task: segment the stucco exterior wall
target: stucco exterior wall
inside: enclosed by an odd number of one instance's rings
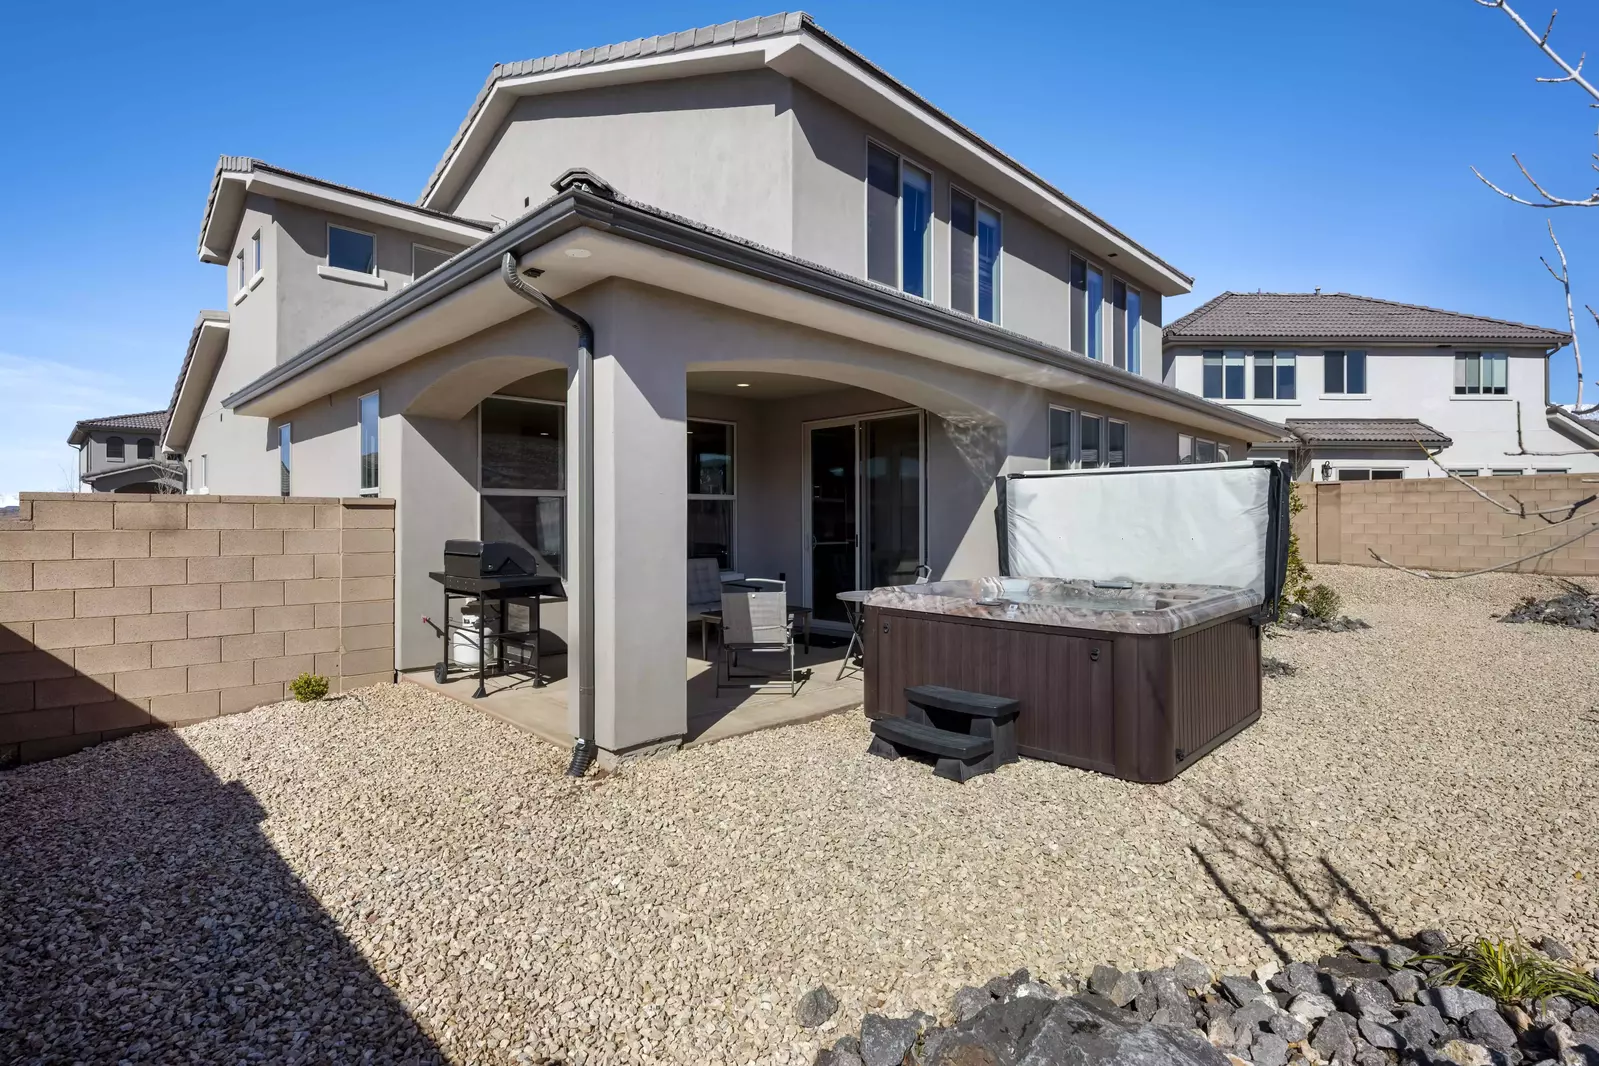
[[[1367,347],[1367,395],[1360,397],[1324,396],[1323,347],[1282,347],[1296,352],[1298,399],[1291,401],[1222,401],[1226,405],[1278,423],[1295,418],[1398,418],[1419,420],[1450,437],[1453,443],[1437,456],[1450,469],[1510,469],[1529,474],[1542,468],[1563,468],[1573,471],[1599,471],[1599,455],[1518,456],[1517,411],[1526,452],[1569,452],[1580,447],[1550,428],[1544,412],[1547,402],[1547,359],[1542,349],[1517,349],[1483,345],[1481,350],[1507,352],[1507,394],[1502,396],[1458,396],[1454,394],[1454,347]],[[1330,460],[1335,472],[1339,466],[1402,470],[1405,478],[1444,477],[1441,471],[1412,449],[1316,449],[1313,466]],[[1168,350],[1175,387],[1202,396],[1202,350],[1222,348],[1253,351],[1242,343],[1200,347],[1174,346]],[[1246,388],[1252,392],[1253,356],[1246,356]],[[1299,475],[1309,480],[1312,471],[1306,467]]]

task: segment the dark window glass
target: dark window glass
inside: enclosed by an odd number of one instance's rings
[[[1223,353],[1219,351],[1205,351],[1202,356],[1203,382],[1202,393],[1205,399],[1223,399]]]
[[[1371,471],[1366,469],[1341,469],[1337,471],[1337,480],[1342,481],[1366,481],[1371,480]]]
[[[450,253],[437,250],[421,245],[413,245],[413,279],[419,278],[437,268],[450,258]]]
[[[565,498],[560,496],[502,495],[481,495],[481,536],[484,541],[508,541],[535,550],[559,571],[564,572],[564,526]]]
[[[950,210],[951,232],[951,309],[973,315],[976,310],[974,296],[976,284],[975,274],[977,233],[976,204],[971,197],[952,189]]]
[[[901,273],[902,289],[907,293],[928,299],[932,298],[931,255],[932,180],[929,174],[912,165],[903,164],[901,181],[902,233],[903,255]]]
[[[1245,400],[1245,368],[1244,353],[1240,351],[1230,351],[1225,353],[1224,368],[1224,386],[1225,398],[1231,400]]]
[[[291,454],[292,442],[292,432],[290,424],[284,424],[279,427],[278,436],[280,463],[280,495],[286,497],[291,495],[292,458]]]
[[[688,504],[688,558],[715,557],[721,569],[732,569],[732,557],[734,501],[729,499],[689,499]]]
[[[328,229],[328,266],[375,275],[375,242],[372,235],[330,225]]]
[[[1074,256],[1070,260],[1070,277],[1071,283],[1070,306],[1070,334],[1072,351],[1086,354],[1087,336],[1087,265],[1085,261]]]
[[[1087,347],[1085,354],[1090,358],[1100,362],[1104,360],[1103,336],[1104,276],[1099,269],[1090,267],[1088,271],[1087,290]]]
[[[1343,351],[1325,351],[1323,355],[1324,377],[1324,384],[1323,391],[1327,394],[1341,394],[1345,393],[1344,355]]]
[[[997,323],[1000,315],[1000,297],[1001,275],[1000,265],[1001,245],[1001,226],[998,214],[984,207],[978,207],[977,287],[977,317],[985,321]]]
[[[1375,470],[1371,472],[1371,480],[1390,480],[1403,479],[1403,470]]]
[[[1354,395],[1363,395],[1367,392],[1366,377],[1366,353],[1362,351],[1352,351],[1345,354],[1345,384],[1347,393]]]
[[[361,397],[359,401],[360,465],[360,488],[363,493],[376,494],[379,483],[378,446],[379,394],[373,393]]]
[[[1141,374],[1141,336],[1142,332],[1141,297],[1139,290],[1129,287],[1126,295],[1127,345],[1128,351],[1126,369],[1135,374]]]
[[[898,287],[898,232],[899,158],[874,144],[869,144],[867,170],[867,275],[870,280]]]
[[[1218,459],[1218,451],[1216,442],[1201,439],[1196,441],[1195,456],[1198,463],[1215,463]]]
[[[1120,279],[1112,279],[1112,290],[1113,320],[1112,324],[1113,356],[1114,365],[1119,368],[1126,368],[1127,362],[1127,287]]]
[[[1103,419],[1099,416],[1083,415],[1079,420],[1081,440],[1080,451],[1080,465],[1084,470],[1101,467],[1101,455]]]
[[[481,412],[481,445],[482,489],[561,490],[564,486],[564,407],[558,404],[531,402],[489,397],[483,401]]]
[[[1069,469],[1072,461],[1072,411],[1050,407],[1049,414],[1049,466],[1051,470]]]
[[[1291,353],[1279,353],[1276,364],[1277,372],[1277,391],[1276,395],[1278,399],[1288,400],[1297,399],[1296,359],[1295,354]]]
[[[136,455],[139,460],[149,460],[154,458],[155,450],[155,444],[153,440],[149,438],[141,438],[136,443]]]
[[[1124,467],[1128,464],[1126,454],[1127,448],[1128,426],[1123,422],[1112,420],[1107,423],[1107,460],[1106,465],[1110,467]]]
[[[105,446],[107,460],[120,461],[125,459],[125,444],[123,438],[117,436],[107,437]]]
[[[688,424],[688,483],[687,490],[690,495],[712,495],[729,496],[735,494],[734,483],[733,425],[691,420]]]
[[[1254,398],[1259,399],[1274,399],[1275,377],[1272,351],[1255,351],[1254,356]]]

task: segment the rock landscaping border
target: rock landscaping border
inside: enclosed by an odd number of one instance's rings
[[[1566,593],[1543,599],[1527,596],[1509,611],[1499,617],[1501,621],[1512,623],[1537,623],[1567,627],[1592,632],[1599,632],[1599,596],[1578,585],[1570,584]]]

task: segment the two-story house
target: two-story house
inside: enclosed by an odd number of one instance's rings
[[[95,492],[146,493],[176,493],[185,490],[181,456],[164,450],[160,445],[168,420],[168,412],[163,410],[88,419],[76,422],[66,442],[79,450],[79,480]]]
[[[167,439],[195,464],[190,491],[393,497],[396,501],[396,669],[427,669],[439,656],[438,636],[421,618],[440,611],[433,581],[446,538],[512,539],[537,549],[565,574],[572,602],[544,612],[544,624],[594,666],[594,692],[573,688],[572,732],[615,754],[673,744],[687,732],[683,629],[687,557],[710,558],[746,574],[786,578],[791,601],[811,607],[817,626],[846,625],[839,591],[910,581],[923,564],[938,576],[995,572],[995,477],[1028,469],[1177,463],[1183,440],[1214,440],[1236,455],[1281,435],[1275,422],[1186,392],[1160,380],[1161,301],[1189,291],[1192,279],[795,12],[494,67],[415,205],[228,156],[218,166],[202,226],[201,259],[227,267],[228,311],[201,316],[175,394]]]
[[[1565,331],[1347,294],[1317,293],[1224,293],[1165,327],[1162,377],[1170,385],[1283,425],[1287,431],[1278,442],[1253,447],[1250,454],[1290,458],[1300,480],[1357,480],[1446,476],[1439,466],[1462,476],[1500,476],[1599,470],[1599,438],[1592,425],[1549,403],[1549,357],[1572,340]],[[1184,458],[1203,462],[1217,446],[1202,438],[1185,447]]]

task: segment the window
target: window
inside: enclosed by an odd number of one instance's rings
[[[1199,463],[1214,463],[1218,461],[1219,451],[1217,443],[1206,439],[1195,438],[1195,461]]]
[[[452,253],[419,244],[413,244],[412,249],[413,262],[412,267],[412,276],[413,280],[421,277],[444,263],[451,257]]]
[[[125,440],[119,436],[109,436],[105,442],[106,458],[108,462],[121,462],[125,460]]]
[[[1454,393],[1458,395],[1503,395],[1507,393],[1507,360],[1504,353],[1457,352],[1455,356],[1454,375]]]
[[[1208,399],[1221,399],[1223,395],[1223,353],[1219,351],[1203,351],[1202,356],[1202,396]]]
[[[1480,471],[1476,468],[1453,468],[1448,470],[1449,473],[1457,477],[1476,477],[1480,476]]]
[[[1103,420],[1100,416],[1084,414],[1080,416],[1080,468],[1085,469],[1094,469],[1102,466],[1101,455],[1103,428]]]
[[[908,293],[930,299],[932,294],[932,175],[878,145],[868,142],[867,179],[867,278],[899,288]]]
[[[1292,400],[1296,398],[1296,364],[1295,353],[1291,351],[1254,351],[1254,399]]]
[[[1104,275],[1098,268],[1090,266],[1087,272],[1087,349],[1085,353],[1089,358],[1101,361],[1104,359],[1103,342]]]
[[[522,545],[540,554],[559,571],[564,571],[565,499],[564,405],[549,401],[493,396],[479,404],[479,432],[480,536],[485,540],[501,540]]]
[[[1202,353],[1203,396],[1208,399],[1245,400],[1245,372],[1244,351],[1206,351]]]
[[[240,248],[235,257],[236,275],[236,294],[242,295],[247,289],[251,276],[246,263],[247,252],[246,248]]]
[[[1087,262],[1077,256],[1071,256],[1070,261],[1070,336],[1071,351],[1087,354]]]
[[[136,457],[140,460],[153,460],[155,457],[155,443],[153,439],[147,438],[140,438],[136,443]]]
[[[1323,351],[1324,381],[1323,393],[1331,395],[1363,395],[1367,392],[1366,375],[1366,353],[1362,351],[1332,351]]]
[[[1568,468],[1536,468],[1534,474],[1565,474],[1569,472]]]
[[[1338,468],[1337,473],[1337,481],[1348,481],[1397,480],[1403,479],[1403,470],[1393,469]],[[1469,474],[1464,476],[1475,476],[1475,470]]]
[[[252,276],[262,271],[262,248],[261,231],[257,230],[251,237],[251,264]]]
[[[1127,467],[1127,458],[1128,426],[1126,422],[1114,419],[1107,419],[1106,467]]]
[[[376,274],[375,251],[375,239],[373,235],[335,225],[328,224],[328,247],[327,266],[365,274]]]
[[[690,419],[688,426],[688,553],[689,558],[716,557],[722,570],[733,567],[736,500],[734,453],[735,426],[730,423]]]
[[[198,491],[203,493],[207,491],[208,483],[208,458],[206,454],[201,454],[198,459],[195,469],[198,479],[196,487]]]
[[[374,496],[378,494],[379,478],[378,434],[379,418],[379,393],[373,392],[359,398],[360,495]]]
[[[1230,461],[1230,451],[1229,446],[1222,444],[1217,444],[1218,462],[1226,462]]]
[[[278,430],[278,447],[280,463],[280,496],[287,497],[291,495],[291,472],[292,468],[291,457],[292,433],[290,424],[281,424]]]
[[[1499,477],[1514,476],[1522,476],[1523,470],[1519,468],[1494,468],[1491,472],[1491,476]]]
[[[1052,406],[1048,410],[1049,458],[1049,470],[1070,470],[1072,463],[1073,412],[1068,409]]]
[[[1114,365],[1136,374],[1141,373],[1141,293],[1120,279],[1112,279],[1112,297],[1113,317],[1112,328]]]
[[[1183,465],[1192,464],[1195,460],[1195,438],[1186,434],[1178,434],[1178,463]]]
[[[1126,286],[1125,311],[1127,350],[1125,368],[1134,374],[1141,374],[1141,321],[1141,291],[1131,286]]]
[[[951,308],[990,322],[999,321],[999,283],[1000,221],[998,213],[963,192],[951,188],[951,243],[950,248]]]
[[[1371,473],[1372,480],[1396,480],[1403,479],[1403,471],[1396,469],[1374,469]]]

